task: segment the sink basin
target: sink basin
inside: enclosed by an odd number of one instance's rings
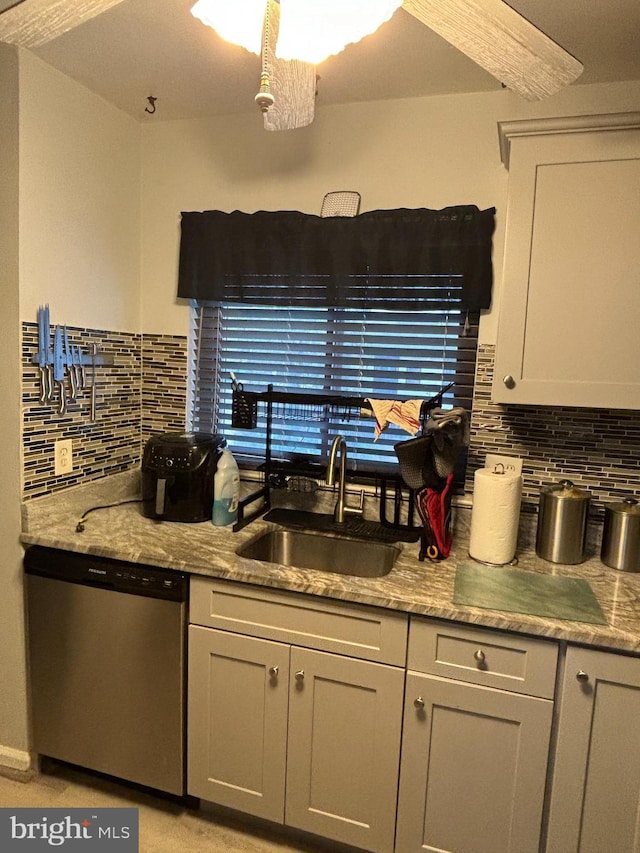
[[[331,536],[295,530],[275,529],[267,532],[237,549],[237,554],[242,557],[304,569],[313,569],[347,575],[372,578],[384,576],[390,572],[401,551],[397,547],[383,543]]]

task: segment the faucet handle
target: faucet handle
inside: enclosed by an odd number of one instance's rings
[[[358,515],[362,515],[364,511],[364,489],[361,489],[359,495],[359,502],[358,506],[348,505],[350,504],[345,503],[344,508],[344,512],[350,514]]]

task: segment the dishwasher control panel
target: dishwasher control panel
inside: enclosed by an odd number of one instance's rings
[[[188,593],[188,574],[181,572],[151,566],[125,562],[104,557],[65,551],[36,545],[27,549],[24,560],[25,573],[129,593],[176,601],[185,601]]]

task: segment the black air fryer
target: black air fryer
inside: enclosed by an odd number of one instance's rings
[[[177,522],[200,522],[211,519],[213,501],[214,479],[218,460],[227,442],[221,435],[207,433],[164,433],[150,438],[145,445],[142,463],[142,512],[146,517]]]

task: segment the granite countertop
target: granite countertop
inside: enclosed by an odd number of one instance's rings
[[[539,559],[531,548],[518,548],[519,570],[588,580],[608,624],[602,625],[454,604],[453,597],[457,565],[470,562],[464,528],[456,534],[450,558],[439,562],[418,561],[419,543],[398,543],[402,551],[392,571],[385,577],[373,579],[285,567],[237,557],[236,548],[275,525],[258,518],[236,534],[229,528],[218,528],[207,522],[196,524],[160,522],[143,517],[138,503],[129,503],[95,512],[87,516],[84,533],[75,531],[80,516],[91,507],[138,497],[139,472],[126,472],[23,503],[23,542],[152,565],[218,578],[472,624],[611,649],[640,653],[640,575],[611,570],[595,555],[577,566],[558,565]]]

